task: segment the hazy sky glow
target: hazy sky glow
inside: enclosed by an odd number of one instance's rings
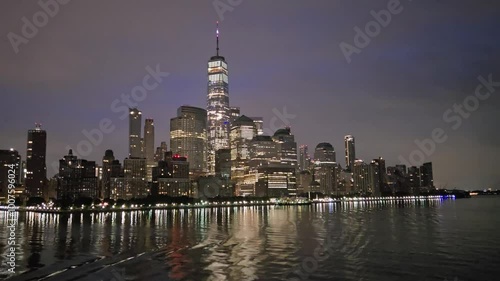
[[[168,141],[169,122],[180,105],[206,106],[207,61],[215,52],[215,20],[220,21],[220,51],[229,64],[230,102],[248,116],[263,116],[267,128],[276,108],[297,116],[290,123],[298,143],[309,145],[311,150],[320,142],[331,142],[337,152],[337,160],[345,167],[343,136],[350,133],[356,137],[356,156],[367,161],[382,155],[390,166],[397,164],[399,155],[406,157],[417,148],[414,141],[429,138],[435,128],[442,128],[449,138],[424,160],[434,162],[435,181],[437,186],[468,188],[500,187],[500,175],[495,160],[500,158],[500,134],[497,123],[500,116],[500,87],[455,130],[443,120],[443,113],[473,93],[478,83],[477,77],[492,75],[494,81],[500,81],[499,1],[453,1],[449,0],[401,1],[402,13],[393,16],[390,23],[348,64],[339,47],[342,41],[353,44],[355,26],[363,27],[373,19],[370,10],[386,9],[388,0],[352,1],[246,0],[219,19],[212,0],[71,1],[60,7],[59,12],[15,53],[7,37],[9,31],[21,35],[22,17],[30,19],[41,9],[36,1],[5,0],[0,2],[0,91],[0,149],[16,148],[25,158],[27,131],[40,121],[48,136],[48,165],[67,153],[66,146],[74,146],[85,137],[81,131],[98,128],[100,119],[109,118],[116,127],[86,158],[100,163],[105,150],[111,148],[122,162],[126,155],[128,123],[110,109],[111,103],[123,93],[129,94],[132,88],[141,84],[148,65],[170,73],[138,106],[145,118],[155,118],[156,146],[163,140]],[[49,176],[55,172],[49,166]]]

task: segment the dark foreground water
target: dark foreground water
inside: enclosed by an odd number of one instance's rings
[[[455,200],[396,203],[356,203],[335,205],[244,207],[182,210],[168,210],[66,215],[26,213],[20,215],[17,233],[19,248],[17,252],[17,274],[12,280],[130,280],[373,280],[500,280],[500,197],[483,197]],[[5,212],[0,212],[0,247],[3,273],[7,268],[4,257],[8,253]]]

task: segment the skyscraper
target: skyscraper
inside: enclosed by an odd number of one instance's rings
[[[308,151],[308,146],[306,145],[301,145],[299,148],[299,171],[304,171],[309,170],[310,166],[310,162],[311,160]]]
[[[250,152],[250,144],[256,133],[256,128],[253,120],[243,114],[232,124],[231,131],[231,179],[236,185],[237,192],[240,185],[243,181],[244,175],[249,171],[249,162],[251,157]]]
[[[142,151],[141,128],[142,112],[135,108],[130,108],[129,113],[129,158],[143,158]]]
[[[189,164],[191,177],[195,178],[206,173],[206,147],[207,135],[206,131],[207,115],[207,111],[201,108],[189,106],[180,106],[177,111],[177,117],[170,119],[170,148],[173,153],[176,154],[187,157]]]
[[[346,135],[344,139],[345,141],[345,153],[346,169],[347,171],[352,172],[353,167],[355,159],[355,140],[353,136],[351,135]]]
[[[145,120],[144,133],[144,158],[146,158],[147,163],[154,162],[154,155],[155,151],[154,140],[155,136],[154,125],[154,120],[152,119],[147,119]]]
[[[208,148],[208,169],[210,174],[215,174],[215,152],[220,149],[224,149],[229,148],[229,133],[231,114],[229,103],[228,78],[228,67],[224,57],[219,55],[219,31],[217,26],[216,37],[216,55],[211,57],[208,63],[208,83],[207,106],[207,120]]]
[[[154,157],[154,162],[164,161],[165,159],[165,153],[168,151],[166,142],[162,141],[159,148],[158,146],[156,149],[156,151]]]
[[[35,130],[28,130],[27,154],[26,167],[26,189],[29,197],[43,197],[43,189],[47,180],[46,177],[46,131],[42,130],[40,124],[36,124]]]
[[[433,174],[432,162],[426,162],[428,163],[424,163],[420,168],[420,186],[423,187],[432,188],[434,187]]]
[[[294,135],[291,132],[290,126],[285,128],[277,130],[272,137],[274,141],[279,144],[280,156],[281,163],[289,166],[295,169],[298,169],[297,154],[297,144],[295,141]]]
[[[319,143],[316,147],[315,149],[314,158],[315,163],[318,162],[336,162],[336,156],[334,148],[330,143]]]
[[[73,200],[80,198],[89,198],[96,199],[98,194],[98,187],[96,173],[96,165],[94,161],[89,161],[82,159],[78,159],[77,156],[73,155],[71,148],[68,154],[63,159],[59,160],[59,178],[60,178],[58,186],[57,195],[58,199]]]
[[[9,194],[13,195],[9,189],[9,184],[12,183],[16,187],[20,186],[22,182],[21,174],[21,170],[22,164],[21,157],[17,151],[13,149],[8,150],[0,150],[0,202],[6,202]]]

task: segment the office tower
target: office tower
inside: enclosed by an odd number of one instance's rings
[[[122,195],[122,199],[143,198],[149,196],[149,191],[146,179],[147,174],[146,167],[146,158],[126,158],[124,161],[124,181],[126,193]]]
[[[334,148],[330,143],[320,143],[316,146],[314,154],[314,162],[322,162],[320,163],[327,162],[332,162],[330,163],[336,162],[336,156]]]
[[[164,195],[174,197],[184,196],[193,197],[194,193],[189,177],[190,175],[189,163],[187,158],[173,153],[170,151],[166,153],[165,161],[159,161],[158,166],[153,169],[153,190],[155,195]]]
[[[63,159],[59,160],[59,181],[57,193],[57,198],[64,200],[73,201],[80,198],[89,198],[96,199],[98,194],[98,186],[96,172],[96,165],[94,161],[88,161],[84,159],[78,159],[77,156],[73,155],[71,148],[68,154]]]
[[[256,126],[257,134],[258,135],[262,135],[264,134],[263,129],[263,118],[261,117],[250,117],[254,122]]]
[[[111,184],[113,178],[123,177],[123,169],[121,164],[119,160],[115,159],[113,151],[108,149],[103,157],[102,162],[102,193],[103,198],[111,198],[112,194],[112,188]]]
[[[396,167],[396,168],[402,176],[406,177],[407,173],[407,169],[406,165],[401,164],[399,165],[394,166]]]
[[[345,154],[346,170],[350,172],[352,171],[353,166],[355,159],[355,140],[353,136],[351,135],[346,135],[344,139],[345,143]]]
[[[421,181],[420,171],[418,167],[414,166],[412,166],[408,168],[407,179],[409,186],[411,190],[412,194],[414,194],[418,191],[420,187]]]
[[[420,168],[420,186],[423,187],[430,188],[434,188],[432,162],[426,162],[428,163],[424,163]]]
[[[216,176],[224,178],[230,178],[231,174],[231,150],[229,149],[219,149],[216,153],[215,174]]]
[[[145,120],[144,131],[144,157],[148,163],[154,162],[154,155],[155,151],[154,140],[155,136],[154,121],[153,119],[147,119]]]
[[[15,196],[15,188],[21,186],[22,180],[22,175],[21,171],[22,163],[20,154],[14,148],[9,150],[0,150],[0,202],[7,202],[9,194]],[[9,184],[12,184],[14,190],[9,192]]]
[[[131,108],[129,111],[129,158],[143,158],[142,151],[141,128],[142,112],[135,108]]]
[[[383,158],[380,157],[376,159],[373,159],[371,163],[371,167],[373,168],[373,173],[375,176],[375,184],[373,194],[375,196],[388,195],[392,195],[388,189],[387,180],[385,161]]]
[[[157,162],[166,160],[165,159],[165,153],[168,151],[166,142],[162,141],[159,148],[158,146],[156,149],[156,151],[154,157],[154,161]]]
[[[225,149],[229,148],[230,114],[228,83],[228,67],[224,57],[219,55],[219,31],[217,26],[216,39],[217,44],[216,51],[216,55],[211,57],[208,63],[208,84],[207,107],[207,120],[208,148],[208,170],[210,174],[215,174],[215,152],[220,149]]]
[[[281,155],[280,144],[272,139],[272,137],[264,135],[257,135],[251,140],[250,145],[250,162],[249,160],[250,173],[251,173],[261,166],[276,165],[281,163]]]
[[[250,143],[256,134],[256,129],[253,120],[246,116],[242,115],[232,123],[230,138],[231,142],[231,181],[236,184],[237,193],[239,186],[243,183],[244,175],[249,171],[250,149]]]
[[[280,156],[281,163],[289,166],[295,168],[293,169],[298,169],[297,154],[297,145],[295,141],[294,136],[291,132],[290,126],[285,128],[277,130],[272,137],[274,141],[279,144]]]
[[[230,107],[229,112],[230,119],[230,123],[233,123],[241,114],[240,107]]]
[[[310,169],[310,164],[311,160],[308,151],[308,146],[306,145],[301,145],[299,148],[299,164],[298,162],[299,167],[299,171],[305,171]]]
[[[155,133],[154,120],[149,118],[145,120],[144,130],[143,147],[143,156],[146,160],[146,181],[151,183],[152,179],[152,168],[158,163],[154,161],[155,152],[155,148],[154,143]]]
[[[301,193],[306,193],[312,191],[311,189],[310,191],[310,183],[312,182],[313,178],[313,177],[310,171],[308,170],[304,170],[299,172],[297,192],[300,196]]]
[[[102,179],[103,197],[106,198],[110,198],[111,194],[111,182],[112,166],[113,162],[115,159],[114,154],[112,150],[108,149],[109,150],[106,150],[102,160],[102,168],[103,170],[102,175]]]
[[[180,106],[177,111],[177,117],[170,119],[170,148],[173,153],[176,154],[187,157],[190,169],[190,175],[192,179],[199,177],[207,172],[206,160],[207,160],[206,146],[207,136],[206,130],[207,118],[207,111],[201,108],[189,106]]]
[[[356,160],[354,161],[352,177],[353,181],[353,192],[361,196],[375,196],[377,193],[380,197],[380,191],[378,183],[378,166],[366,163],[361,160]]]
[[[46,174],[46,131],[41,129],[41,124],[36,124],[35,130],[29,130],[28,133],[26,168],[26,190],[29,197],[43,197],[43,189],[47,181]]]

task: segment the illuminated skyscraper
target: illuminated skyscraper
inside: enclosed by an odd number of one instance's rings
[[[142,112],[135,108],[131,108],[129,111],[129,158],[143,158],[142,151],[141,128]]]
[[[299,171],[305,171],[310,169],[310,162],[311,160],[308,151],[308,146],[306,145],[301,145],[299,148],[299,164],[298,162],[299,167]]]
[[[355,140],[353,136],[351,135],[346,135],[344,139],[345,141],[345,153],[346,169],[347,171],[352,172],[353,167],[355,159]]]
[[[207,120],[208,148],[208,169],[210,174],[215,174],[215,152],[220,149],[225,149],[229,148],[229,132],[231,116],[231,112],[229,104],[228,77],[228,67],[224,57],[219,55],[219,31],[217,25],[216,38],[216,55],[211,57],[208,63],[208,82],[207,105]]]
[[[170,124],[170,146],[172,153],[187,157],[187,161],[189,162],[190,176],[195,178],[206,173],[206,147],[207,135],[206,130],[207,116],[207,112],[205,109],[189,106],[182,106],[178,108],[177,117],[171,119]]]
[[[314,158],[315,163],[320,162],[336,162],[336,156],[334,148],[330,143],[319,143],[316,147],[315,149]]]
[[[26,189],[29,197],[42,197],[43,193],[43,189],[46,182],[46,131],[42,130],[40,124],[36,124],[36,129],[28,131],[27,153],[26,168],[27,169],[26,176]]]
[[[146,158],[147,162],[153,162],[154,160],[154,155],[155,151],[154,140],[155,135],[154,126],[154,120],[152,119],[147,119],[145,120],[144,133],[144,158]]]
[[[242,114],[232,125],[231,132],[231,179],[236,185],[237,193],[243,181],[244,176],[249,170],[249,162],[251,158],[250,149],[251,145],[250,144],[252,140],[256,135],[256,129],[255,124],[252,119]]]

